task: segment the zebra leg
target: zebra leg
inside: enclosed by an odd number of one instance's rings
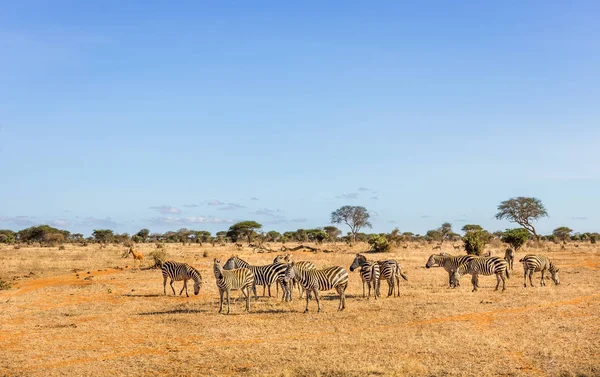
[[[476,274],[473,274],[472,277],[471,281],[473,286],[473,290],[471,291],[473,292],[477,291],[478,285],[478,278]]]
[[[223,305],[223,295],[224,291],[220,289],[219,291],[220,297],[220,302],[219,313],[223,312],[222,311]]]
[[[176,295],[176,294],[175,290],[173,286],[173,282],[174,282],[172,278],[170,281],[170,285],[173,291],[173,294]]]
[[[263,286],[263,292],[262,297],[265,297],[266,288],[266,284],[264,285]]]
[[[532,277],[534,272],[534,269],[530,269],[532,270],[529,270],[529,279],[531,287],[535,287],[535,286],[532,281]]]
[[[528,271],[526,267],[524,267],[524,288],[528,287],[527,286],[527,277]]]
[[[316,312],[320,313],[321,312],[320,301],[318,291],[316,288],[313,291],[314,293],[318,308],[318,311]]]
[[[255,299],[256,300],[258,300],[256,285],[257,284],[253,284],[252,288],[254,293]]]
[[[184,289],[186,290],[186,296],[189,297],[189,295],[187,289],[187,280],[184,279],[184,283],[181,291],[180,292],[180,296],[181,296]]]
[[[400,297],[400,278],[399,276],[395,276],[395,278],[397,286],[397,297]]]
[[[367,281],[368,289],[368,299],[370,299],[371,291],[371,282],[369,281]]]
[[[503,285],[503,287],[502,291],[505,291],[505,287],[506,279],[504,272],[501,276]]]
[[[363,284],[363,296],[362,296],[364,299],[365,295],[365,282],[364,278],[362,282]]]
[[[227,305],[228,307],[227,314],[230,314],[230,290],[228,289],[226,290],[227,298]]]
[[[246,300],[246,305],[245,310],[249,312],[249,298],[250,294],[249,287],[245,287],[241,289],[242,294],[243,292],[244,297]]]
[[[268,284],[268,290],[269,298],[273,297],[271,295],[271,290],[270,292],[271,286],[271,284]]]
[[[541,273],[541,279],[540,286],[545,286],[544,275],[545,270],[542,270]]]
[[[164,295],[166,295],[166,287],[167,277],[165,276],[163,280]]]
[[[502,275],[498,273],[496,275],[497,280],[497,284],[494,291],[497,291],[498,290],[501,279],[500,276]]]
[[[310,297],[309,292],[310,294],[310,289],[306,289],[306,307],[304,313],[308,313],[309,309],[308,308]]]

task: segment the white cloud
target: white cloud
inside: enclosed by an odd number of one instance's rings
[[[177,214],[181,213],[181,210],[177,208],[170,206],[166,205],[163,205],[159,206],[153,206],[149,207],[149,208],[157,211],[162,214]]]
[[[347,193],[343,194],[336,196],[336,198],[345,199],[357,199],[359,195],[358,193]]]
[[[154,225],[160,225],[164,226],[173,225],[182,225],[205,224],[229,224],[235,221],[228,219],[223,219],[212,217],[208,217],[198,216],[196,217],[185,217],[181,218],[177,217],[159,217],[150,219],[150,222]]]

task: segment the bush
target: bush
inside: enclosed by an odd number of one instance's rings
[[[478,256],[484,251],[485,245],[490,241],[490,235],[487,231],[481,230],[467,232],[463,237],[464,247],[468,255],[469,254]]]
[[[376,252],[389,252],[391,247],[390,244],[385,236],[377,235],[373,235],[369,240],[368,242],[371,247],[371,251]]]
[[[158,249],[153,251],[148,255],[153,258],[154,262],[154,266],[152,267],[158,268],[162,267],[163,263],[168,260],[167,259],[167,254],[166,250],[162,249]]]
[[[502,237],[502,241],[509,244],[513,249],[516,253],[527,241],[529,236],[529,232],[522,228],[518,228],[514,229],[507,229],[504,233]]]

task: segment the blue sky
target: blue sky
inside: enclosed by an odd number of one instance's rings
[[[448,220],[457,229],[474,222],[494,231],[511,225],[493,218],[500,201],[516,196],[536,196],[544,202],[551,217],[537,223],[542,234],[564,224],[578,231],[600,231],[600,31],[598,2],[530,1],[480,2],[326,2],[251,2],[180,2],[176,3],[21,1],[0,3],[0,157],[4,167],[0,181],[0,228],[20,229],[41,222],[88,234],[94,229],[107,228],[130,233],[145,227],[160,232],[182,228],[215,231],[227,229],[233,221],[253,219],[279,231],[328,225],[330,212],[343,205],[365,205],[372,213],[373,232],[390,232],[393,228],[422,234]]]

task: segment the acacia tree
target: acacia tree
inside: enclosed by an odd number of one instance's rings
[[[452,225],[447,222],[442,224],[442,225],[438,230],[439,234],[440,232],[441,243],[451,238],[452,230]]]
[[[232,239],[236,243],[241,237],[246,237],[249,244],[252,242],[252,238],[256,231],[262,228],[261,224],[255,221],[243,221],[232,225],[229,229],[227,233],[227,237]]]
[[[337,227],[333,226],[326,226],[322,229],[327,233],[329,241],[336,241],[338,238],[342,233]]]
[[[467,233],[471,231],[480,231],[484,229],[479,225],[475,224],[466,224],[468,225],[464,225],[462,229],[463,232]]]
[[[510,221],[519,224],[534,236],[539,243],[540,237],[537,233],[535,228],[532,224],[533,221],[536,221],[543,217],[548,217],[548,214],[544,206],[540,200],[534,197],[517,197],[501,202],[498,208],[498,213],[494,216],[499,220],[506,219]]]
[[[571,234],[573,230],[565,226],[563,226],[553,230],[553,235],[564,243],[568,239],[569,239]]]
[[[351,232],[352,241],[356,243],[356,236],[360,229],[367,227],[371,228],[372,226],[368,220],[370,215],[365,207],[361,206],[344,206],[331,213],[331,222],[334,224],[344,223],[349,226]]]

